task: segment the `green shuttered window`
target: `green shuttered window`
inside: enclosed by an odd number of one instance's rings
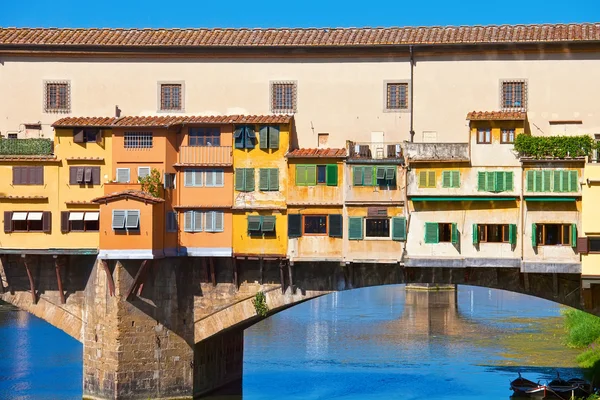
[[[338,238],[342,238],[343,236],[343,216],[339,214],[332,214],[330,215],[329,216],[329,236],[331,237]]]
[[[351,240],[363,240],[363,217],[348,217],[348,238]]]
[[[377,181],[376,175],[375,177],[376,169],[371,166],[353,166],[353,182],[354,186],[374,186]]]
[[[255,183],[254,168],[236,168],[235,173],[235,190],[240,191],[246,192],[250,192],[255,190]]]
[[[501,192],[510,191],[514,190],[514,177],[513,172],[499,171],[491,171],[487,172],[478,172],[478,191],[497,192]]]
[[[399,241],[406,241],[407,235],[407,226],[405,217],[392,217],[392,240]]]
[[[453,170],[449,171],[442,171],[442,187],[445,188],[459,188],[460,186],[460,172],[457,170]]]
[[[579,191],[579,174],[577,170],[529,170],[526,174],[526,190],[529,192],[554,192],[558,193],[577,192]]]
[[[237,126],[234,131],[235,148],[240,149],[251,149],[255,148],[256,136],[253,126],[247,125],[249,126]]]
[[[265,150],[268,149],[279,149],[280,137],[280,131],[279,126],[261,126],[259,134],[259,142],[260,148]]]
[[[247,216],[247,224],[248,234],[253,237],[265,235],[271,235],[275,233],[276,220],[276,216]]]
[[[279,170],[275,168],[261,168],[259,171],[259,191],[279,191]]]
[[[380,166],[375,168],[375,173],[377,182],[375,183],[379,186],[396,186],[396,166]]]
[[[296,171],[296,178],[295,180],[296,186],[317,186],[317,165],[296,165],[295,169]],[[335,164],[327,164],[329,165],[318,166],[320,167],[324,167],[326,176],[324,183],[328,186],[338,186],[338,166]]]
[[[298,214],[289,214],[288,217],[288,237],[293,238],[301,237],[302,235],[302,215]]]
[[[418,187],[421,188],[435,188],[436,186],[436,172],[434,171],[419,171],[418,178]]]
[[[428,222],[426,223],[425,224],[425,243],[430,244],[435,244],[439,243],[439,224],[437,223],[432,223]]]

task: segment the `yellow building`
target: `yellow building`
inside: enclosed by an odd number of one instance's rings
[[[591,309],[596,307],[600,302],[600,188],[600,164],[596,155],[585,166],[582,187],[582,232],[578,235],[577,244],[577,250],[581,254],[582,270],[582,284],[584,301],[586,308]]]
[[[287,250],[287,212],[286,197],[288,181],[287,165],[285,156],[289,148],[292,116],[268,116],[256,124],[236,125],[234,131],[233,167],[234,171],[233,228],[233,254],[238,257],[256,256],[274,258],[285,258]]]

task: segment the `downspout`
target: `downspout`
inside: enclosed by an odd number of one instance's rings
[[[414,127],[414,105],[413,101],[414,97],[414,54],[413,45],[409,45],[410,57],[410,129],[409,134],[410,132],[410,141],[414,143],[414,134],[415,136]]]
[[[523,194],[526,182],[525,183],[524,165],[525,164],[521,163],[521,171],[520,169],[521,176],[521,180],[520,203],[520,220],[521,229],[520,227],[521,249],[521,266],[523,265],[524,255],[524,247],[525,239],[524,241],[525,229],[525,219],[524,212],[525,202]]]

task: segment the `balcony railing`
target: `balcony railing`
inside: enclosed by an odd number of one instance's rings
[[[181,146],[179,150],[179,164],[184,165],[223,165],[225,166],[232,165],[232,146]]]
[[[53,141],[50,139],[35,139],[0,139],[0,155],[6,156],[23,155],[47,156],[52,155],[54,150]]]
[[[380,160],[389,159],[403,159],[403,153],[401,143],[391,142],[354,142],[348,141],[348,153],[350,158],[355,159],[362,159],[373,160],[382,159]]]
[[[404,144],[405,150],[405,154],[408,162],[423,161],[470,161],[469,147],[469,143],[415,143],[407,142]]]

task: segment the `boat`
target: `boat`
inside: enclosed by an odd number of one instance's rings
[[[519,371],[519,377],[511,382],[510,383],[510,388],[514,393],[513,395],[517,397],[530,397],[527,392],[530,390],[540,387],[539,383],[540,382],[536,383],[527,379],[523,378]]]
[[[514,392],[513,397],[524,397],[544,399],[552,399],[569,400],[573,398],[584,398],[588,396],[592,393],[592,388],[591,384],[584,380],[579,378],[574,378],[567,381],[561,378],[557,372],[557,378],[544,385],[537,384],[522,377],[519,372],[519,377],[511,382],[511,388]]]

